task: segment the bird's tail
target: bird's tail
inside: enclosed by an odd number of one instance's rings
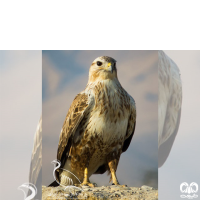
[[[60,185],[55,181],[51,183],[48,187],[56,187]]]

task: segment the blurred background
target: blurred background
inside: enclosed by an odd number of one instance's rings
[[[177,65],[179,67],[181,76],[182,84],[182,104],[181,117],[179,129],[174,143],[168,158],[163,166],[159,170],[159,199],[166,200],[174,200],[181,199],[179,195],[184,194],[180,192],[180,184],[184,182],[190,183],[195,182],[200,186],[200,167],[199,154],[200,150],[199,146],[200,136],[200,128],[199,124],[200,120],[200,108],[199,104],[200,100],[200,94],[199,90],[200,84],[200,51],[190,51],[192,50],[184,51],[171,51],[167,50],[169,51],[164,51]],[[197,193],[199,199],[200,197],[200,192]]]
[[[24,183],[29,182],[29,173],[31,157],[33,145],[33,139],[42,110],[42,51],[0,51],[0,162],[1,160],[0,169],[0,199],[8,200],[13,199],[20,200],[24,199],[24,195],[22,191],[18,190],[18,187]]]
[[[146,185],[158,187],[158,129],[158,78],[157,74],[158,70],[158,55],[157,51],[42,51],[42,111],[43,115],[42,146],[43,155],[42,166],[42,177],[43,185],[48,185],[54,181],[53,176],[53,164],[50,162],[57,158],[57,150],[60,132],[68,110],[74,98],[77,94],[85,89],[88,79],[89,68],[94,59],[100,56],[109,56],[114,58],[117,62],[118,78],[121,84],[125,89],[136,101],[137,113],[137,123],[135,132],[129,149],[121,155],[117,171],[118,180],[122,184],[126,184],[130,186],[137,186]],[[109,178],[106,173],[103,175],[92,175],[90,180],[100,185],[109,185]]]

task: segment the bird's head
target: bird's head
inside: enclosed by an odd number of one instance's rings
[[[106,56],[102,56],[97,58],[96,58],[93,62],[90,68],[89,73],[89,83],[92,82],[108,79],[112,79],[110,80],[117,78],[116,60],[113,59],[113,58]]]

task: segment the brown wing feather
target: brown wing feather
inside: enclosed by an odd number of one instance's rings
[[[123,149],[122,147],[122,152],[125,152],[128,148],[130,144],[135,131],[136,122],[135,121],[134,126],[132,132],[132,133],[124,142]]]
[[[88,109],[90,101],[89,95],[84,93],[79,93],[75,98],[71,105],[66,117],[62,128],[62,132],[61,132],[58,146],[57,157],[58,160],[61,161],[61,168],[65,164],[69,150],[71,146],[74,134],[87,109]]]
[[[126,136],[125,139],[122,150],[122,152],[125,152],[128,148],[130,144],[135,131],[136,121],[136,111],[135,102],[132,98],[131,96],[131,98],[131,112],[128,123]]]

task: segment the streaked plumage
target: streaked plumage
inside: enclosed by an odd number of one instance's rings
[[[130,144],[135,129],[136,117],[136,109],[134,100],[122,87],[117,77],[116,62],[114,59],[106,56],[102,56],[94,60],[90,68],[88,83],[84,91],[77,95],[71,105],[64,122],[61,132],[58,146],[57,159],[61,161],[61,168],[67,169],[73,173],[85,184],[89,183],[89,177],[95,173],[103,173],[108,170],[111,174],[114,184],[118,184],[118,182],[115,174],[121,153],[127,150]],[[58,180],[65,186],[64,178],[63,180],[62,177],[66,172],[59,171],[56,175]],[[77,182],[71,174],[67,174],[73,181],[75,183]]]
[[[158,126],[158,146],[159,144],[158,153],[158,164],[160,168],[163,165],[167,158],[171,150],[174,141],[178,131],[180,120],[181,113],[182,95],[182,87],[179,70],[177,66],[163,51],[158,51],[159,59],[158,67],[159,73],[159,88],[158,111],[158,117],[159,121]]]

